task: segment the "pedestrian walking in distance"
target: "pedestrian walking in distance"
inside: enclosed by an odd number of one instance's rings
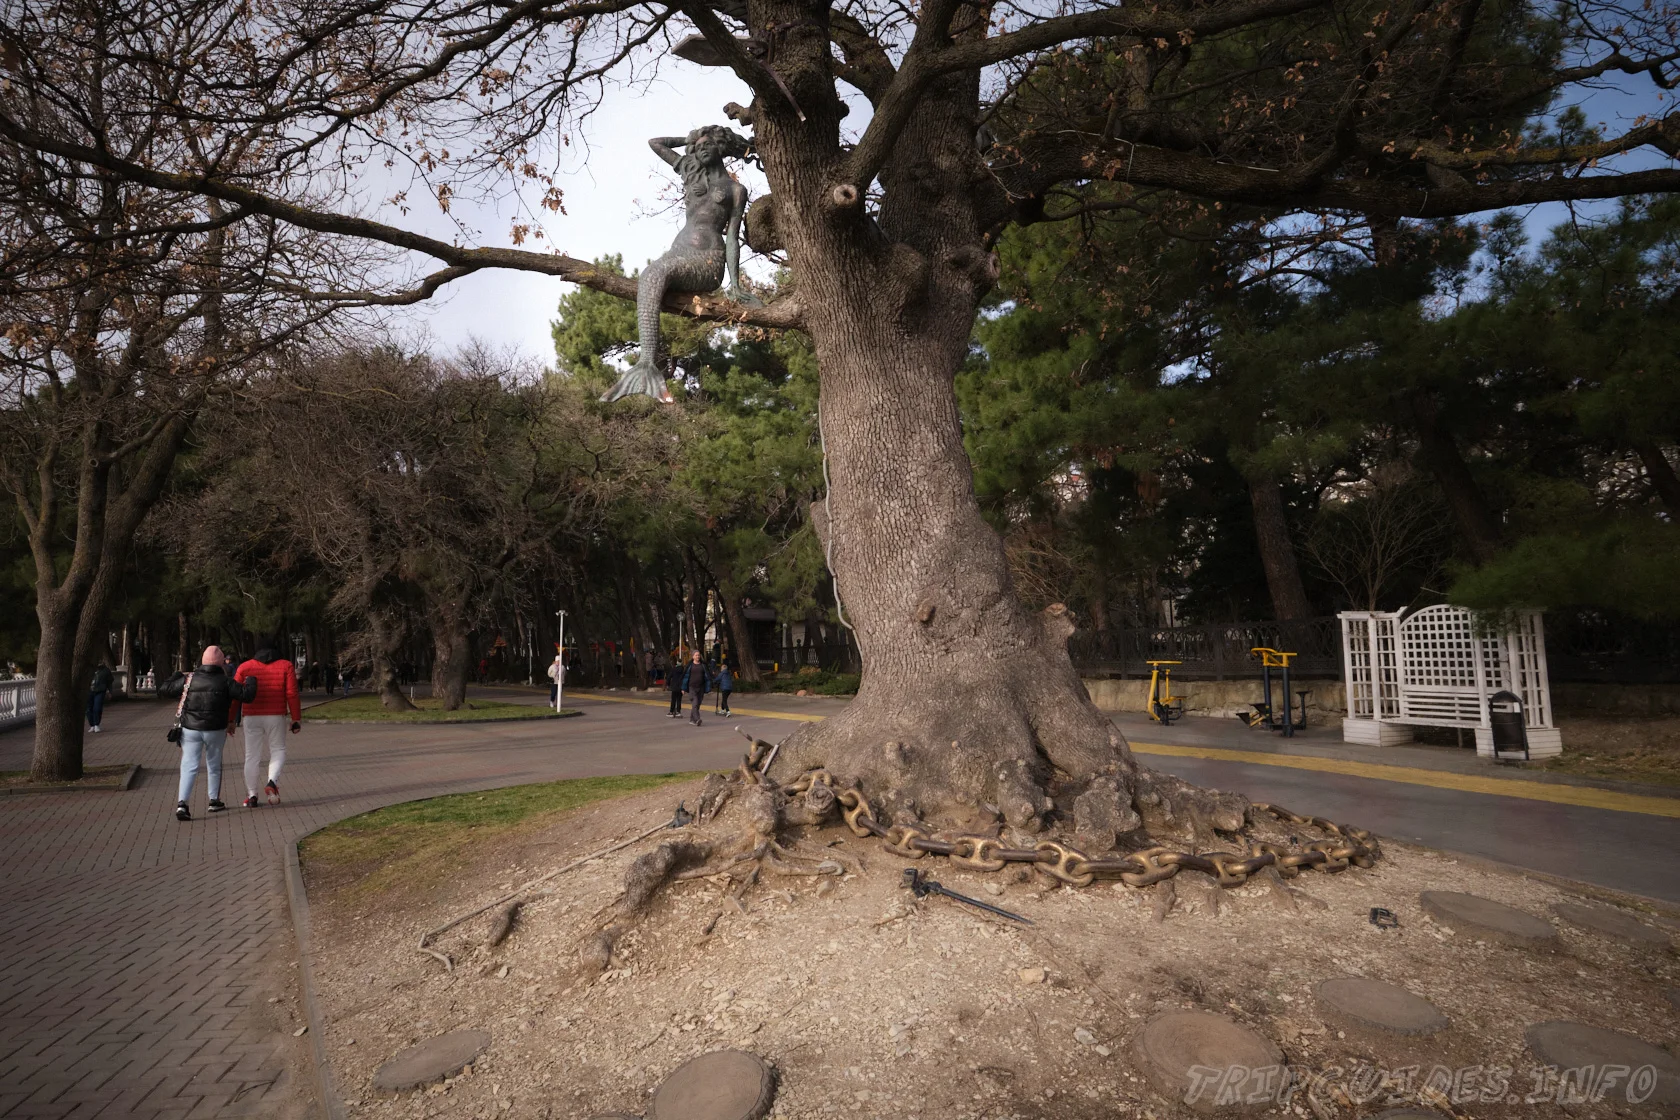
[[[554,706],[558,699],[558,692],[564,671],[564,665],[561,654],[557,652],[554,660],[547,670],[547,675],[551,683],[549,699],[549,706]]]
[[[248,795],[243,803],[246,808],[259,808],[258,783],[265,748],[268,756],[267,782],[262,788],[269,804],[278,804],[280,797],[277,781],[285,763],[287,731],[295,735],[301,728],[301,711],[298,681],[292,660],[281,658],[273,648],[264,648],[239,666],[235,673],[236,683],[257,682],[257,698],[242,705],[242,723],[245,733],[243,774]]]
[[[666,683],[670,693],[670,705],[669,714],[670,718],[680,718],[683,700],[685,669],[679,661],[673,664],[667,671]]]
[[[730,698],[734,685],[734,677],[726,662],[721,665],[715,681],[719,692],[719,703],[721,715],[728,718],[731,714],[730,705]]]
[[[176,814],[177,821],[190,821],[189,800],[200,768],[206,769],[210,812],[219,812],[226,808],[220,798],[223,747],[230,729],[237,731],[241,703],[255,699],[259,687],[256,678],[239,684],[225,671],[225,658],[218,645],[205,648],[199,665],[188,674],[177,673],[157,691],[162,699],[179,699],[178,714],[182,757]]]
[[[701,708],[704,695],[709,691],[709,674],[699,651],[695,651],[689,664],[683,674],[683,687],[691,699],[691,707],[690,722],[697,726],[702,725]]]
[[[112,670],[102,662],[95,668],[90,685],[90,690],[86,713],[86,717],[90,732],[97,733],[101,731],[102,714],[107,697],[113,682]]]

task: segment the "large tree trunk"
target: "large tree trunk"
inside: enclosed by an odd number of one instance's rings
[[[1312,617],[1313,611],[1305,590],[1288,526],[1281,485],[1275,478],[1263,477],[1248,482],[1254,516],[1257,543],[1276,617],[1279,621]]]
[[[109,656],[109,615],[121,582],[122,567],[142,519],[157,501],[186,434],[192,415],[184,410],[161,426],[139,455],[129,460],[130,474],[125,488],[118,489],[102,432],[92,429],[83,434],[81,467],[75,490],[77,513],[73,549],[62,579],[59,575],[58,529],[51,516],[39,520],[31,534],[31,548],[36,567],[37,612],[43,636],[37,655],[37,716],[31,772],[43,780],[74,780],[83,774],[83,717],[88,683],[96,664]]]
[[[76,615],[50,601],[56,597],[43,594],[37,600],[37,615],[41,631],[36,670],[36,718],[32,775],[39,780],[68,781],[79,779],[83,771],[82,748],[86,688],[75,670]]]
[[[1660,447],[1649,443],[1640,443],[1633,448],[1643,464],[1648,480],[1671,516],[1680,516],[1680,478]]]
[[[414,706],[401,690],[394,668],[394,662],[404,637],[402,624],[387,611],[376,607],[369,612],[368,625],[369,645],[372,677],[369,684],[378,693],[383,708],[393,711],[414,711]]]
[[[444,710],[458,710],[464,702],[470,665],[470,630],[459,610],[447,603],[431,610],[433,661],[430,674],[433,699],[438,700]]]
[[[620,628],[624,639],[633,643],[630,651],[631,677],[637,689],[645,689],[649,683],[643,657],[640,651],[651,648],[643,626],[638,625],[636,619],[639,614],[634,590],[637,580],[633,567],[629,575],[615,569],[615,582]]]
[[[742,608],[740,594],[720,582],[719,594],[730,631],[733,650],[733,668],[737,677],[743,680],[755,683],[762,683],[762,677],[757,664],[757,659],[750,629]]]
[[[1410,405],[1419,442],[1418,465],[1430,473],[1441,487],[1465,547],[1476,564],[1486,564],[1498,552],[1500,536],[1498,522],[1452,436],[1441,420],[1436,400],[1419,392],[1411,397]]]
[[[1183,786],[1138,770],[1118,729],[1090,702],[1065,647],[1075,623],[1063,605],[1029,611],[1014,593],[1001,540],[981,516],[961,435],[953,382],[967,355],[978,299],[995,278],[997,263],[982,241],[978,197],[995,182],[973,144],[979,75],[972,72],[937,78],[904,129],[882,179],[883,199],[878,224],[861,210],[863,183],[837,182],[829,148],[840,128],[827,36],[793,34],[778,49],[778,68],[808,118],[798,123],[767,95],[755,103],[757,144],[775,192],[776,222],[792,267],[821,374],[819,432],[826,454],[830,490],[811,512],[838,580],[838,598],[861,651],[863,678],[858,698],[837,715],[797,730],[778,753],[770,775],[778,781],[821,766],[842,782],[858,782],[883,818],[983,828],[1000,820],[1032,832],[1052,823],[1052,809],[1071,818],[1085,845],[1102,852],[1141,823],[1138,811]],[[781,0],[751,0],[753,26],[810,20],[813,8]],[[1241,827],[1241,802],[1203,798],[1215,827]],[[964,35],[983,35],[987,19],[968,19]]]
[[[818,291],[812,329],[823,371],[822,415],[832,490],[813,513],[832,555],[845,613],[855,629],[865,668],[859,695],[842,713],[799,731],[778,756],[777,773],[791,775],[819,766],[858,781],[893,814],[967,820],[983,805],[996,806],[1012,825],[1036,830],[1051,805],[1046,791],[1055,774],[1084,781],[1111,767],[1129,781],[1131,766],[1123,738],[1088,698],[1065,650],[1073,621],[1059,605],[1041,613],[1024,610],[1013,593],[1001,541],[980,514],[958,428],[953,381],[967,344],[968,319],[964,316],[938,336],[929,330],[908,334],[867,306],[865,276],[848,285],[837,275],[833,293]],[[900,402],[884,412],[880,400]]]
[[[816,210],[782,226],[796,233],[789,240],[821,373],[819,424],[832,489],[811,511],[838,580],[841,605],[856,634],[865,670],[858,698],[837,715],[797,731],[777,757],[774,775],[788,777],[817,766],[859,783],[890,817],[969,823],[995,809],[1013,826],[1035,831],[1044,825],[1053,781],[1082,783],[1109,771],[1129,803],[1134,767],[1118,729],[1090,702],[1066,651],[1073,624],[1066,609],[1025,610],[1014,593],[1001,540],[981,516],[959,425],[953,382],[967,351],[978,294],[972,272],[949,263],[958,250],[976,250],[972,214],[957,214],[955,225],[927,220],[897,228],[883,219],[886,235],[905,239],[886,250],[870,245],[867,229],[843,236],[849,221],[821,215],[823,187],[809,182],[814,169],[778,165],[782,148],[773,138],[764,150],[774,181],[807,182],[782,207]],[[924,174],[965,173],[974,161],[970,125],[929,113],[900,142],[922,153]],[[888,180],[886,194],[932,189]]]

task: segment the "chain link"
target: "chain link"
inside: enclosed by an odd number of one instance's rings
[[[1310,842],[1298,850],[1271,842],[1252,842],[1244,853],[1224,852],[1192,853],[1158,846],[1112,858],[1092,858],[1075,847],[1049,839],[1028,848],[1008,848],[996,837],[963,833],[942,839],[921,823],[883,826],[859,788],[835,788],[831,774],[819,768],[805,774],[781,789],[788,795],[808,795],[815,786],[825,787],[842,808],[845,823],[857,838],[878,837],[887,849],[906,859],[920,859],[930,854],[948,857],[955,867],[984,872],[998,872],[1012,863],[1034,864],[1061,882],[1084,888],[1100,878],[1117,879],[1135,888],[1149,887],[1187,869],[1214,875],[1221,887],[1237,887],[1268,866],[1287,879],[1298,876],[1303,868],[1317,868],[1331,874],[1355,866],[1368,869],[1382,853],[1376,837],[1367,830],[1338,824],[1321,817],[1303,817],[1269,803],[1253,803],[1253,808],[1287,824],[1315,827],[1332,838]]]

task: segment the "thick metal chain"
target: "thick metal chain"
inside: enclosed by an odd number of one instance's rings
[[[1321,817],[1304,817],[1272,804],[1254,803],[1253,807],[1287,824],[1312,826],[1330,834],[1332,839],[1312,842],[1297,851],[1283,845],[1260,842],[1248,844],[1246,852],[1191,853],[1159,846],[1112,858],[1093,858],[1076,848],[1050,839],[1029,848],[1008,848],[998,837],[970,834],[939,835],[922,824],[883,826],[859,788],[837,789],[829,772],[819,769],[808,772],[782,790],[789,795],[805,795],[815,786],[827,786],[841,807],[846,825],[858,838],[877,837],[892,853],[915,860],[931,854],[948,857],[954,866],[977,871],[996,872],[1013,863],[1036,865],[1058,880],[1078,887],[1088,886],[1099,878],[1116,879],[1136,888],[1148,887],[1188,869],[1213,875],[1223,887],[1238,887],[1264,868],[1273,867],[1285,878],[1296,877],[1304,867],[1337,873],[1351,866],[1369,868],[1382,853],[1376,837],[1366,830],[1338,824]]]

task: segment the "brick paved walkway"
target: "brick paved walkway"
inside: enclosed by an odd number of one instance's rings
[[[583,719],[445,727],[308,726],[290,741],[282,807],[205,814],[202,778],[186,825],[172,818],[179,749],[164,739],[172,708],[139,702],[113,705],[100,736],[88,736],[88,765],[140,762],[146,769],[133,791],[0,797],[0,1116],[289,1117],[316,1114],[314,1079],[290,1009],[297,957],[282,880],[284,846],[328,823],[378,806],[435,794],[594,774],[665,771],[734,764],[742,741],[722,721],[700,728],[651,718],[646,709],[585,702]],[[0,733],[0,769],[27,768],[31,728]],[[225,753],[223,798],[232,806],[242,799],[242,737],[234,737]],[[787,729],[763,720],[761,734],[779,739]]]

